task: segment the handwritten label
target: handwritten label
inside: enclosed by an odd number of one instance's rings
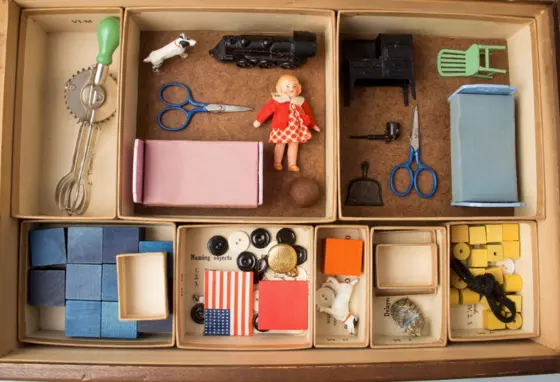
[[[199,255],[191,254],[190,260],[193,261],[220,261],[218,262],[232,260],[234,259],[230,256],[213,256],[211,257],[207,255]]]
[[[390,306],[391,308],[390,298],[386,298],[385,306],[384,311],[384,316],[386,317],[390,317]]]
[[[86,19],[80,20],[76,19],[72,19],[71,22],[75,24],[90,24],[94,22],[90,19]]]

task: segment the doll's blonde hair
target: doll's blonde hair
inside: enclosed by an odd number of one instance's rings
[[[295,76],[291,75],[282,75],[278,80],[276,86],[276,92],[281,94],[282,90],[281,88],[284,81],[289,81],[294,82],[298,85],[297,86],[298,95],[301,94],[302,90],[301,84],[300,84],[298,79]]]

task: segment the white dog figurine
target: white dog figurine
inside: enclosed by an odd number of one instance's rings
[[[142,60],[147,63],[152,63],[153,69],[154,72],[158,72],[165,59],[167,59],[178,55],[182,58],[186,58],[189,54],[185,53],[187,47],[191,47],[195,45],[196,41],[188,38],[188,37],[185,33],[181,33],[178,38],[161,48],[157,50],[151,52],[148,57]]]
[[[359,279],[349,280],[345,282],[339,282],[335,277],[328,277],[326,282],[322,285],[328,284],[337,293],[331,307],[323,307],[319,306],[319,311],[327,313],[339,321],[345,324],[345,327],[350,334],[354,334],[358,319],[350,313],[350,301],[355,283],[358,283]]]

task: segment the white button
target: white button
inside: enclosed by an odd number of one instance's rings
[[[297,267],[298,273],[297,277],[292,277],[287,274],[277,273],[272,270],[269,267],[263,277],[263,280],[270,280],[275,281],[273,280],[292,281],[294,280],[299,281],[309,281],[308,278],[307,271],[303,267],[299,266]]]
[[[235,252],[242,252],[248,249],[250,244],[250,240],[248,234],[242,231],[236,231],[231,234],[228,238],[228,242],[230,249]]]
[[[502,267],[504,273],[509,275],[514,274],[515,270],[515,263],[512,259],[508,258],[506,258],[502,261],[496,262],[496,265]]]
[[[316,291],[316,302],[318,306],[326,308],[331,307],[333,302],[335,298],[335,294],[333,290],[326,286],[322,287]]]

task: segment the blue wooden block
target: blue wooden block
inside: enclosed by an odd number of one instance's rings
[[[117,271],[115,264],[102,264],[102,301],[118,301]]]
[[[36,267],[58,265],[62,265],[66,264],[66,256],[65,235],[64,228],[49,228],[30,231],[29,236],[29,247],[31,267]]]
[[[86,300],[101,301],[101,295],[102,265],[84,264],[68,264],[66,272],[66,300]]]
[[[68,263],[93,264],[102,264],[103,227],[68,227]]]
[[[88,337],[99,338],[101,335],[101,302],[97,301],[84,301],[70,300],[66,302],[65,315],[65,335],[69,337]]]
[[[138,253],[140,234],[140,227],[103,227],[103,244],[102,259],[103,263],[116,263],[116,257],[118,254],[129,253]]]
[[[166,319],[162,320],[158,320],[138,321],[138,332],[143,333],[171,333],[172,331],[173,316],[170,314]]]
[[[137,325],[137,321],[120,321],[118,311],[118,302],[104,302],[102,304],[102,314],[101,337],[106,338],[133,339],[138,337]]]
[[[139,253],[154,252],[166,252],[167,254],[166,258],[167,266],[167,278],[172,280],[173,276],[173,241],[139,241]]]
[[[30,270],[28,273],[28,304],[34,306],[65,306],[65,270]]]

